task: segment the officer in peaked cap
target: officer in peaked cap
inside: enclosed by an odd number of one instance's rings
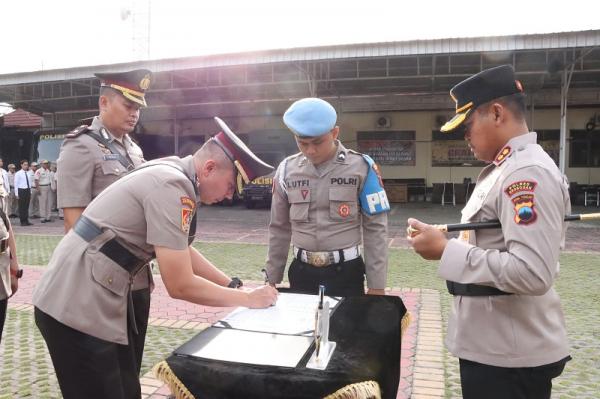
[[[460,361],[462,393],[464,398],[511,398],[546,399],[551,397],[552,379],[561,374],[570,357],[564,318],[559,297],[553,287],[559,268],[559,254],[564,245],[566,226],[564,216],[570,213],[568,183],[548,154],[536,142],[536,132],[529,132],[525,116],[526,110],[522,84],[516,80],[512,66],[506,65],[482,71],[453,87],[450,94],[456,103],[456,116],[442,127],[442,132],[461,130],[475,157],[489,163],[479,175],[475,190],[462,212],[462,223],[499,219],[502,229],[490,230],[463,231],[458,238],[448,240],[445,235],[434,227],[413,219],[408,220],[409,224],[422,233],[409,240],[417,253],[427,259],[440,259],[438,274],[447,281],[448,290],[454,297],[454,305],[448,322],[447,347]]]
[[[149,70],[143,69],[138,69],[132,71],[117,73],[97,73],[94,75],[101,80],[101,87],[107,87],[119,92],[127,99],[143,107],[147,106],[145,98],[145,92],[150,88],[152,74]]]
[[[61,149],[58,161],[58,174],[57,179],[58,207],[64,209],[65,232],[69,230],[88,204],[105,188],[130,170],[144,162],[142,150],[128,136],[134,129],[139,119],[140,108],[146,106],[145,94],[151,85],[152,73],[144,68],[132,71],[116,73],[97,73],[96,75],[100,80],[99,115],[93,118],[90,126],[82,125],[67,135]]]
[[[387,213],[389,206],[377,166],[370,157],[345,148],[338,139],[339,129],[336,125],[337,115],[331,104],[319,98],[305,98],[293,103],[283,116],[283,121],[295,136],[300,152],[285,159],[279,166],[275,175],[269,232],[269,247],[266,268],[271,284],[280,283],[283,279],[290,243],[293,247],[293,260],[288,271],[291,290],[316,294],[320,285],[325,285],[327,294],[343,296],[364,295],[364,280],[366,272],[368,294],[384,294],[387,271]],[[360,243],[364,244],[365,261],[360,249]]]
[[[195,235],[197,206],[201,204],[209,205],[233,196],[238,172],[250,180],[274,169],[256,157],[220,119],[215,119],[222,131],[208,141],[193,155],[182,158],[174,156],[145,163],[109,186],[87,208],[56,248],[48,269],[36,287],[33,297],[36,322],[47,344],[64,398],[141,398],[139,379],[143,348],[142,338],[148,322],[148,312],[139,312],[132,300],[131,282],[138,275],[147,271],[148,261],[156,256],[163,283],[171,297],[199,304],[223,306],[267,307],[275,303],[278,291],[267,285],[251,290],[236,289],[243,283],[237,278],[232,278],[223,273],[191,246]]]
[[[211,139],[220,147],[233,164],[246,185],[257,177],[266,175],[272,172],[274,168],[261,160],[242,142],[220,118],[215,117],[215,120],[221,129],[221,131]]]

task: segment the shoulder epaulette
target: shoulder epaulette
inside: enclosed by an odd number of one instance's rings
[[[350,153],[357,155],[358,155],[362,156],[363,154],[355,150],[351,149],[347,149],[347,152]]]
[[[74,129],[65,135],[65,138],[71,139],[79,136],[89,130],[89,127],[86,125],[82,125]]]

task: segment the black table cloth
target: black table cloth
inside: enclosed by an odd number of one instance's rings
[[[368,296],[344,298],[332,315],[330,321],[330,341],[336,342],[337,346],[326,370],[309,369],[305,367],[314,349],[314,342],[295,368],[246,364],[193,357],[186,348],[193,347],[193,341],[199,339],[208,329],[200,333],[178,349],[165,360],[168,365],[172,376],[165,378],[165,373],[160,373],[160,378],[167,381],[177,396],[174,381],[180,384],[179,396],[183,397],[191,395],[197,399],[258,398],[322,398],[350,384],[373,380],[379,384],[382,398],[396,398],[400,372],[401,326],[406,309],[400,297],[392,296]]]

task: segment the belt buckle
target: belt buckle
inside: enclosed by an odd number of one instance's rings
[[[308,252],[307,250],[307,259],[308,263],[314,266],[319,267],[323,267],[328,265],[329,263],[329,256],[327,252]]]

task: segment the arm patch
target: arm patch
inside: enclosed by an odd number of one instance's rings
[[[361,154],[363,158],[369,167],[363,188],[359,196],[361,207],[364,213],[369,215],[373,215],[390,211],[390,205],[382,183],[378,168],[372,158],[365,154]]]

